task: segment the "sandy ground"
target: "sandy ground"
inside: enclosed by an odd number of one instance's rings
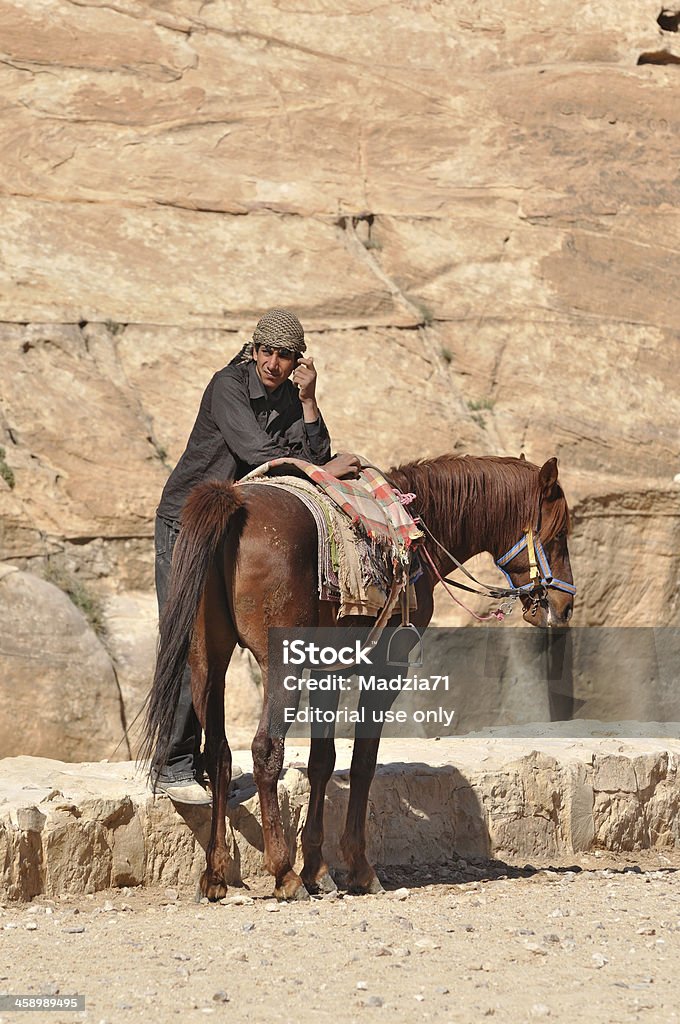
[[[86,1012],[32,1012],[31,1022],[198,1021],[210,1016],[218,1020],[268,1022],[473,1022],[488,1017],[500,1022],[549,1020],[577,1022],[679,1021],[680,1005],[680,853],[579,857],[571,864],[512,866],[501,861],[460,862],[382,874],[389,891],[374,897],[329,896],[304,903],[276,904],[268,880],[255,879],[249,888],[231,890],[225,904],[196,904],[193,892],[166,890],[115,890],[77,898],[37,899],[30,904],[3,903],[0,915],[0,993],[85,996]],[[1,1022],[27,1019],[16,1012],[2,1012]]]

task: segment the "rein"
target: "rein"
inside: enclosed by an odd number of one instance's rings
[[[421,552],[430,565],[439,581],[442,583],[447,593],[453,601],[479,621],[486,621],[490,619],[495,618],[501,621],[512,611],[511,607],[506,609],[498,608],[486,615],[480,615],[472,609],[468,607],[454,595],[447,584],[457,585],[469,592],[476,593],[482,593],[482,596],[492,596],[478,591],[474,591],[472,588],[459,584],[452,580],[443,578],[439,572],[427,549],[423,545]]]

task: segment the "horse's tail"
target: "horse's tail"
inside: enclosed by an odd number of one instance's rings
[[[178,703],[184,670],[188,659],[194,622],[210,569],[220,548],[231,518],[244,502],[241,492],[232,483],[215,480],[200,484],[192,490],[182,513],[182,527],[174,549],[168,596],[160,617],[158,650],[154,678],[148,700],[144,736],[139,757],[148,761],[156,770],[166,763],[170,745],[174,715]]]

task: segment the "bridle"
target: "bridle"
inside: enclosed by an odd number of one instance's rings
[[[525,531],[523,537],[504,554],[497,559],[495,563],[507,580],[513,593],[519,596],[523,593],[539,590],[556,589],[572,595],[576,594],[576,589],[574,585],[553,576],[548,559],[539,536],[534,537],[533,527],[528,527]],[[518,588],[513,584],[510,576],[505,567],[526,548],[528,553],[530,581]]]
[[[478,580],[432,533],[419,515],[413,516],[414,521],[467,578],[483,590],[476,589],[456,580],[442,576],[423,541],[418,543],[417,551],[429,564],[434,574],[452,599],[480,621],[492,618],[502,619],[511,612],[515,600],[523,596],[531,597],[531,614],[535,615],[541,602],[547,600],[547,593],[551,588],[574,596],[577,590],[574,585],[553,576],[549,562],[539,535],[541,512],[539,504],[536,529],[529,524],[525,529],[523,535],[508,551],[494,560],[494,564],[504,575],[509,585],[506,589],[490,585]],[[487,615],[479,615],[456,598],[449,590],[449,586],[491,599],[505,599],[504,604]],[[529,560],[529,582],[519,587],[514,585],[506,567],[526,548]],[[416,498],[416,493],[402,492],[388,476],[388,481],[400,503],[408,507]],[[402,611],[402,625],[408,625],[408,601]]]
[[[531,526],[526,527],[522,537],[504,554],[494,560],[497,568],[502,572],[509,584],[507,588],[492,586],[476,579],[465,567],[432,533],[423,521],[419,517],[416,522],[424,530],[439,549],[443,551],[466,576],[482,590],[476,589],[449,577],[442,577],[424,545],[421,549],[440,581],[460,589],[492,599],[516,599],[524,595],[532,599],[532,614],[535,614],[541,601],[546,599],[548,590],[552,588],[575,596],[576,589],[574,585],[553,576],[547,556],[540,538]],[[520,586],[514,585],[506,567],[526,548],[529,561],[529,582]]]

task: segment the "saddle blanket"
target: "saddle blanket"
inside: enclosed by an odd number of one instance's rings
[[[323,468],[295,458],[278,458],[262,465],[242,479],[247,481],[269,474],[271,470],[286,465],[291,465],[308,476],[313,481],[348,515],[354,524],[359,524],[366,536],[372,539],[396,543],[399,548],[407,549],[413,541],[418,540],[424,536],[399,499],[397,493],[376,467],[368,466],[363,468],[357,480],[339,479],[326,472]]]
[[[315,519],[318,537],[319,595],[321,599],[340,602],[339,615],[378,615],[386,603],[394,578],[403,580],[403,587],[407,586],[411,545],[423,536],[394,491],[379,471],[372,467],[364,468],[358,480],[339,480],[318,467],[296,459],[280,458],[265,464],[243,478],[239,483],[257,483],[280,486],[293,493],[306,505]],[[270,471],[289,465],[305,476],[266,476]],[[410,605],[415,607],[415,596],[410,593]]]

